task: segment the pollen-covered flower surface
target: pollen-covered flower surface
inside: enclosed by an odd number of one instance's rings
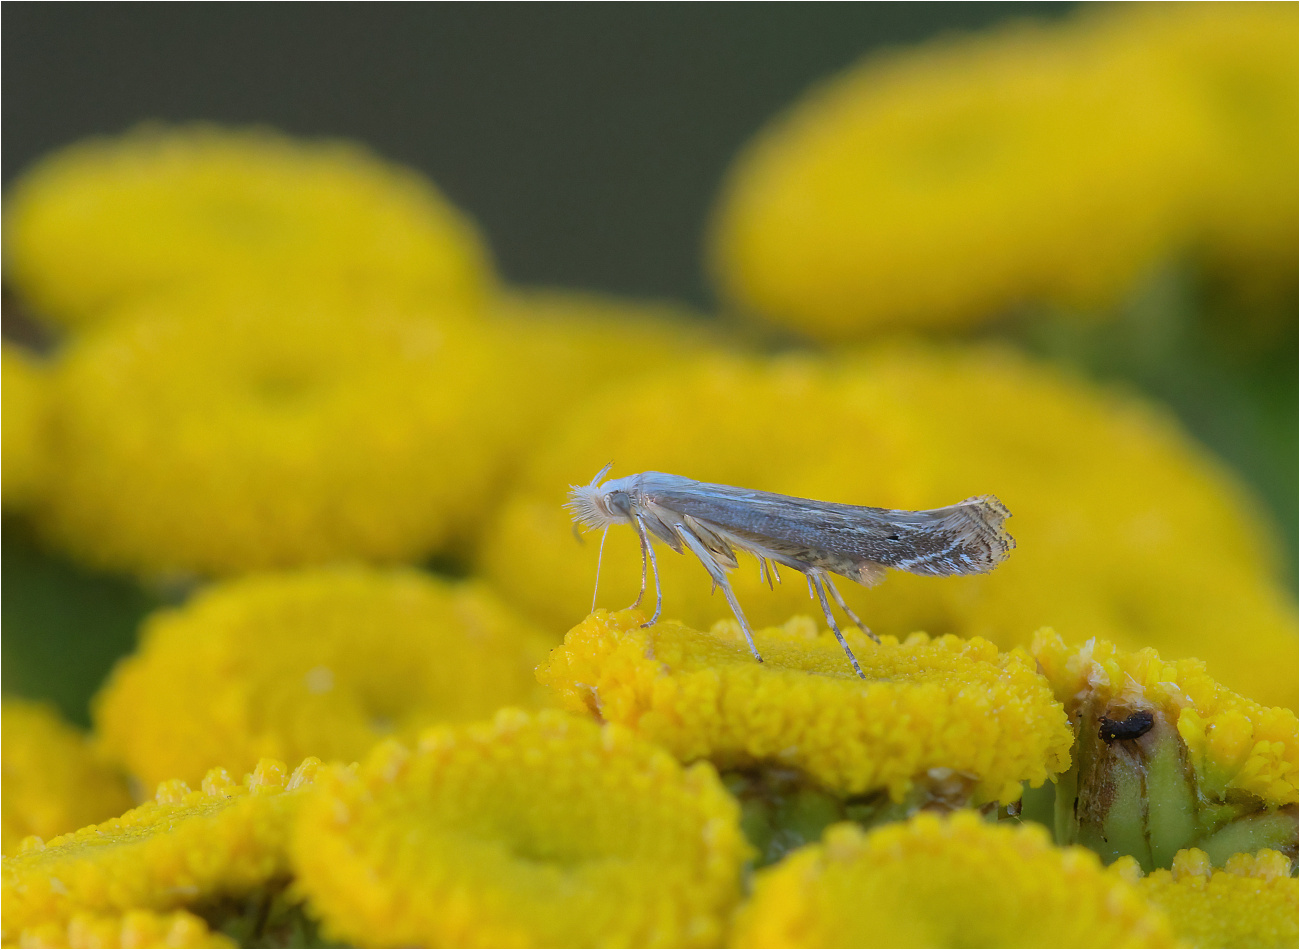
[[[830,828],[822,843],[794,852],[780,864],[757,874],[752,897],[739,913],[730,944],[736,947],[847,947],[1042,946],[1159,947],[1174,946],[1167,920],[1128,883],[1103,871],[1096,856],[1080,848],[1057,849],[1038,826],[987,823],[967,810],[943,819],[930,813],[867,833],[850,824]]]
[[[877,632],[904,636],[916,630],[984,637],[1004,648],[1027,644],[1033,631],[1049,623],[1075,640],[1104,636],[1133,650],[1149,644],[1171,655],[1198,655],[1217,679],[1263,703],[1294,703],[1295,608],[1274,580],[1274,546],[1240,485],[1154,407],[1125,394],[1094,386],[1004,350],[915,346],[880,348],[852,358],[755,361],[714,358],[607,391],[559,421],[550,439],[531,459],[486,537],[480,564],[501,591],[555,626],[574,624],[590,607],[600,537],[574,542],[563,505],[566,485],[584,483],[613,459],[611,478],[651,469],[716,483],[842,503],[904,509],[936,508],[978,494],[995,493],[1013,514],[1006,526],[1019,545],[991,574],[937,579],[892,572],[870,592],[846,581],[839,585],[852,608]],[[702,629],[731,613],[694,558],[665,551],[658,557],[667,616]],[[730,579],[740,602],[756,627],[783,621],[796,612],[815,612],[801,577],[787,573],[772,591],[747,556]],[[635,530],[614,525],[605,548],[598,605],[618,608],[634,600],[642,572]],[[521,551],[547,571],[519,570]]]
[[[201,918],[184,911],[165,913],[134,910],[119,915],[75,914],[66,922],[44,924],[23,930],[13,945],[28,948],[122,948],[232,948],[239,945],[226,936],[212,932]]]
[[[532,672],[553,642],[501,603],[480,583],[451,583],[415,570],[349,567],[253,576],[216,585],[182,608],[162,611],[146,621],[139,653],[121,662],[95,704],[96,725],[107,750],[147,784],[169,776],[195,782],[217,764],[239,774],[264,757],[295,761],[309,755],[352,762],[387,735],[410,738],[429,723],[479,719],[506,705],[532,705],[543,699]]]
[[[755,662],[736,624],[723,621],[706,633],[669,621],[643,629],[641,613],[598,611],[569,633],[538,675],[570,707],[628,727],[687,761],[706,758],[722,769],[770,765],[796,768],[825,788],[845,796],[886,789],[897,802],[933,769],[953,770],[969,777],[971,802],[1018,801],[1022,781],[1038,785],[1067,766],[1070,735],[1062,709],[1022,654],[1000,655],[988,641],[915,635],[902,642],[886,636],[878,646],[859,633],[847,634],[867,679],[855,676],[837,640],[805,617],[755,633],[764,663]]]
[[[447,319],[373,297],[363,304],[298,285],[278,289],[189,296],[141,305],[75,342],[57,370],[51,476],[36,518],[49,538],[91,565],[134,572],[224,574],[354,558],[388,562],[418,559],[462,536],[492,502],[505,457],[516,441],[517,419],[487,334],[465,320]]]
[[[120,137],[84,141],[46,158],[17,181],[6,207],[6,273],[40,316],[69,327],[87,325],[134,298],[196,285],[214,289],[231,283],[295,281],[325,283],[344,291],[391,285],[454,301],[480,299],[492,279],[487,251],[472,225],[417,173],[382,162],[361,146],[342,142],[298,142],[268,130],[234,130],[200,125],[176,127],[146,126]]]
[[[19,853],[0,860],[0,908],[5,942],[28,928],[65,924],[79,913],[108,915],[137,909],[163,911],[193,906],[211,898],[247,893],[286,874],[289,822],[302,800],[302,790],[312,782],[319,761],[306,759],[291,776],[282,763],[265,759],[239,784],[221,769],[213,769],[196,792],[179,780],[160,784],[155,799],[115,819],[46,841],[30,838]]]
[[[899,326],[947,329],[990,321],[1029,299],[1085,308],[1114,304],[1147,269],[1203,240],[1294,249],[1295,160],[1296,16],[1286,5],[1192,4],[1086,13],[1063,27],[1017,23],[970,37],[944,38],[908,50],[875,55],[818,88],[764,131],[738,160],[724,192],[713,239],[714,268],[724,293],[740,308],[819,339],[848,339]]]
[[[3,417],[1,428],[0,463],[3,467],[0,477],[5,510],[23,508],[41,488],[44,473],[45,433],[48,416],[48,388],[46,368],[32,355],[6,341],[3,345],[0,373],[3,391],[0,395]]]
[[[3,815],[1,851],[12,856],[20,842],[29,835],[51,838],[115,816],[129,809],[133,803],[123,777],[117,773],[85,737],[61,719],[52,708],[25,700],[5,698],[0,714],[3,791],[0,806]]]
[[[738,808],[707,763],[684,769],[666,753],[614,725],[602,726],[552,710],[533,715],[503,710],[492,723],[430,730],[412,751],[394,742],[380,745],[357,773],[333,773],[301,815],[293,850],[298,886],[332,935],[367,946],[714,946],[722,941],[726,918],[739,898],[741,866],[750,853],[738,825]]]
[[[1239,854],[1230,859],[1221,871],[1214,868],[1205,852],[1193,848],[1176,854],[1171,870],[1159,870],[1137,881],[1138,890],[1167,914],[1176,935],[1184,945],[1195,947],[1295,947],[1298,935],[1297,910],[1298,882],[1291,874],[1292,860],[1279,852],[1265,849],[1256,854]]]

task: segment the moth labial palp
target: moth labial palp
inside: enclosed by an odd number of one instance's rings
[[[756,660],[763,662],[747,620],[726,575],[738,565],[737,550],[759,559],[760,578],[780,580],[778,564],[801,572],[858,677],[865,677],[834,617],[831,600],[875,643],[880,640],[849,607],[831,579],[833,573],[870,587],[881,580],[887,567],[930,576],[988,573],[1004,560],[1016,544],[1003,526],[1010,513],[994,495],[977,496],[947,507],[920,511],[895,510],[818,501],[703,482],[660,472],[647,472],[601,482],[611,466],[607,465],[586,485],[570,487],[567,505],[576,523],[590,529],[606,529],[615,524],[630,524],[637,533],[642,555],[642,585],[634,607],[645,597],[648,568],[654,573],[656,605],[648,627],[661,617],[663,597],[652,541],[659,540],[677,553],[691,552],[701,562],[716,588],[721,588]]]

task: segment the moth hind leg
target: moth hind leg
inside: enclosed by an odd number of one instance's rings
[[[835,621],[833,613],[823,587],[823,582],[827,579],[820,571],[808,572],[809,583],[815,591],[829,625],[848,658],[853,669],[857,676],[862,679],[866,678],[856,658]]]
[[[721,588],[740,626],[753,655],[758,662],[763,662],[762,656],[757,649],[750,625],[726,577],[726,573],[699,539],[682,524],[674,524],[677,534],[702,563],[716,587]]]
[[[879,637],[869,628],[865,624],[847,604],[833,582],[829,574],[823,574],[821,577],[836,603],[848,618],[864,633],[876,643],[880,643]]]

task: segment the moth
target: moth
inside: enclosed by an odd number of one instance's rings
[[[637,531],[642,558],[641,590],[632,608],[642,603],[647,587],[647,563],[655,576],[655,610],[644,626],[655,624],[661,615],[663,598],[652,539],[660,540],[678,554],[688,551],[700,560],[716,588],[721,588],[757,661],[762,662],[751,628],[728,581],[727,572],[738,567],[737,550],[756,556],[762,580],[780,582],[779,566],[801,572],[858,677],[865,677],[832,612],[830,599],[877,644],[879,639],[846,604],[830,577],[833,573],[870,587],[883,579],[885,567],[921,575],[938,576],[987,573],[1003,562],[1016,543],[1003,527],[1011,512],[993,495],[973,497],[948,507],[919,511],[903,511],[826,502],[697,481],[667,473],[647,472],[601,482],[612,466],[607,465],[585,486],[570,486],[567,506],[576,524],[603,531],[597,570],[597,591],[605,537],[613,524],[629,524]]]

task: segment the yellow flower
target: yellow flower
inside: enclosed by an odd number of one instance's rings
[[[1206,853],[1192,848],[1176,855],[1172,869],[1156,871],[1137,882],[1138,889],[1156,906],[1166,912],[1181,943],[1195,947],[1291,947],[1297,944],[1297,880],[1290,875],[1292,861],[1278,851],[1264,850],[1255,855],[1239,854],[1230,859],[1223,870],[1214,870]]]
[[[504,705],[536,704],[542,697],[532,672],[553,642],[508,609],[480,584],[453,584],[410,569],[391,570],[351,567],[249,577],[216,585],[180,609],[161,611],[146,622],[139,653],[121,662],[95,703],[95,719],[105,747],[147,784],[169,775],[194,782],[216,764],[241,773],[263,756],[295,761],[307,755],[354,761],[386,735],[410,737],[430,723],[482,718]]]
[[[162,782],[154,800],[110,821],[44,842],[29,837],[20,853],[0,859],[0,914],[5,942],[25,929],[63,923],[78,913],[113,914],[137,909],[163,911],[192,906],[223,896],[245,894],[286,874],[289,825],[303,796],[298,790],[310,784],[319,761],[308,759],[289,777],[283,764],[264,759],[242,784],[235,784],[223,770],[215,769],[204,779],[202,791],[192,791],[181,781]]]
[[[601,726],[554,711],[530,715],[506,709],[491,723],[430,730],[412,752],[394,742],[379,746],[357,774],[338,772],[304,808],[295,839],[294,862],[299,887],[323,921],[326,932],[363,946],[718,946],[727,915],[739,898],[741,867],[750,853],[738,826],[738,808],[707,763],[684,769],[665,753],[616,726]]]
[[[30,834],[48,838],[121,814],[133,805],[125,781],[75,729],[60,719],[54,710],[43,704],[8,698],[3,701],[1,720],[2,725],[3,789],[0,805],[3,815],[3,854],[13,854],[20,842]]]
[[[1014,23],[980,35],[941,39],[909,50],[871,57],[820,87],[762,133],[737,162],[724,192],[713,236],[714,268],[725,295],[742,308],[809,335],[826,339],[859,338],[877,330],[905,326],[951,329],[995,320],[1029,299],[1088,309],[1115,303],[1149,268],[1215,230],[1233,234],[1247,246],[1281,240],[1274,252],[1294,266],[1295,116],[1295,11],[1166,5],[1150,10],[1087,11],[1062,27]]]
[[[971,803],[1017,801],[1024,781],[1036,786],[1067,767],[1071,734],[1059,704],[1022,654],[1000,655],[988,641],[914,635],[902,642],[887,636],[877,646],[855,631],[850,637],[867,682],[854,675],[836,639],[804,617],[755,633],[764,663],[755,662],[736,623],[723,621],[706,634],[669,621],[644,629],[639,611],[609,615],[599,610],[569,633],[537,675],[573,710],[625,725],[686,761],[706,758],[722,769],[766,764],[798,769],[825,788],[845,796],[886,788],[896,803],[936,771],[961,773]]]
[[[480,566],[502,592],[557,627],[573,626],[589,609],[600,539],[576,544],[563,504],[567,485],[584,483],[611,459],[615,476],[656,469],[706,481],[839,502],[903,509],[935,508],[976,494],[995,493],[1014,514],[1007,525],[1019,544],[1006,563],[987,575],[934,579],[893,572],[874,590],[841,584],[848,602],[876,632],[904,636],[915,630],[989,639],[1003,649],[1028,644],[1032,631],[1050,623],[1075,642],[1101,636],[1133,649],[1150,644],[1171,655],[1199,655],[1218,680],[1265,703],[1293,704],[1297,655],[1294,606],[1274,582],[1274,547],[1240,485],[1157,409],[1124,394],[1103,390],[1005,351],[922,348],[884,348],[836,362],[794,358],[767,362],[714,359],[606,391],[558,421],[548,443],[532,456],[483,543]],[[731,613],[693,557],[660,556],[666,615],[702,630]],[[731,576],[738,598],[756,627],[815,610],[798,575],[771,591],[747,562]],[[642,571],[635,531],[613,529],[605,549],[599,604],[618,609],[634,600]],[[524,569],[523,563],[547,564],[546,571]]]
[[[119,138],[87,140],[47,158],[17,182],[6,206],[6,273],[42,316],[70,328],[101,320],[106,310],[143,295],[192,286],[213,288],[232,283],[296,281],[354,289],[395,286],[454,301],[479,299],[491,279],[487,252],[473,226],[418,174],[383,162],[358,145],[340,142],[299,142],[265,129],[234,130],[200,125],[175,127],[145,126]]]
[[[734,947],[1079,946],[1160,947],[1173,945],[1167,921],[1126,882],[1103,871],[1095,855],[1080,848],[1055,849],[1040,826],[986,823],[970,812],[959,812],[945,819],[929,813],[867,833],[850,824],[832,827],[821,844],[807,847],[757,875],[752,899],[741,909],[730,941]]]
[[[3,462],[0,484],[3,488],[3,504],[6,509],[24,507],[41,488],[43,483],[46,428],[48,416],[48,385],[44,366],[17,346],[4,342],[0,372],[3,390],[0,394],[0,403],[3,407],[3,423],[0,427],[3,443],[0,447],[0,458]]]
[[[183,948],[233,948],[238,944],[221,934],[213,933],[202,919],[184,911],[165,913],[137,910],[118,915],[75,914],[66,922],[48,923],[23,930],[15,943],[25,948],[148,948],[152,947]]]
[[[1127,653],[1102,640],[1071,648],[1049,629],[1035,635],[1032,654],[1075,725],[1077,737],[1072,769],[1057,780],[1057,840],[1088,844],[1107,858],[1131,854],[1145,870],[1168,866],[1178,850],[1192,846],[1203,849],[1220,865],[1234,853],[1271,846],[1294,849],[1297,837],[1295,807],[1298,799],[1297,718],[1289,709],[1264,707],[1229,691],[1210,678],[1200,660],[1164,661],[1153,648]]]
[[[142,573],[187,572],[219,574],[355,558],[389,562],[420,558],[462,536],[494,500],[510,452],[517,451],[516,395],[492,350],[491,335],[469,323],[375,300],[364,306],[295,284],[279,291],[217,294],[144,305],[75,342],[57,370],[50,484],[35,516],[51,538],[93,565]]]

